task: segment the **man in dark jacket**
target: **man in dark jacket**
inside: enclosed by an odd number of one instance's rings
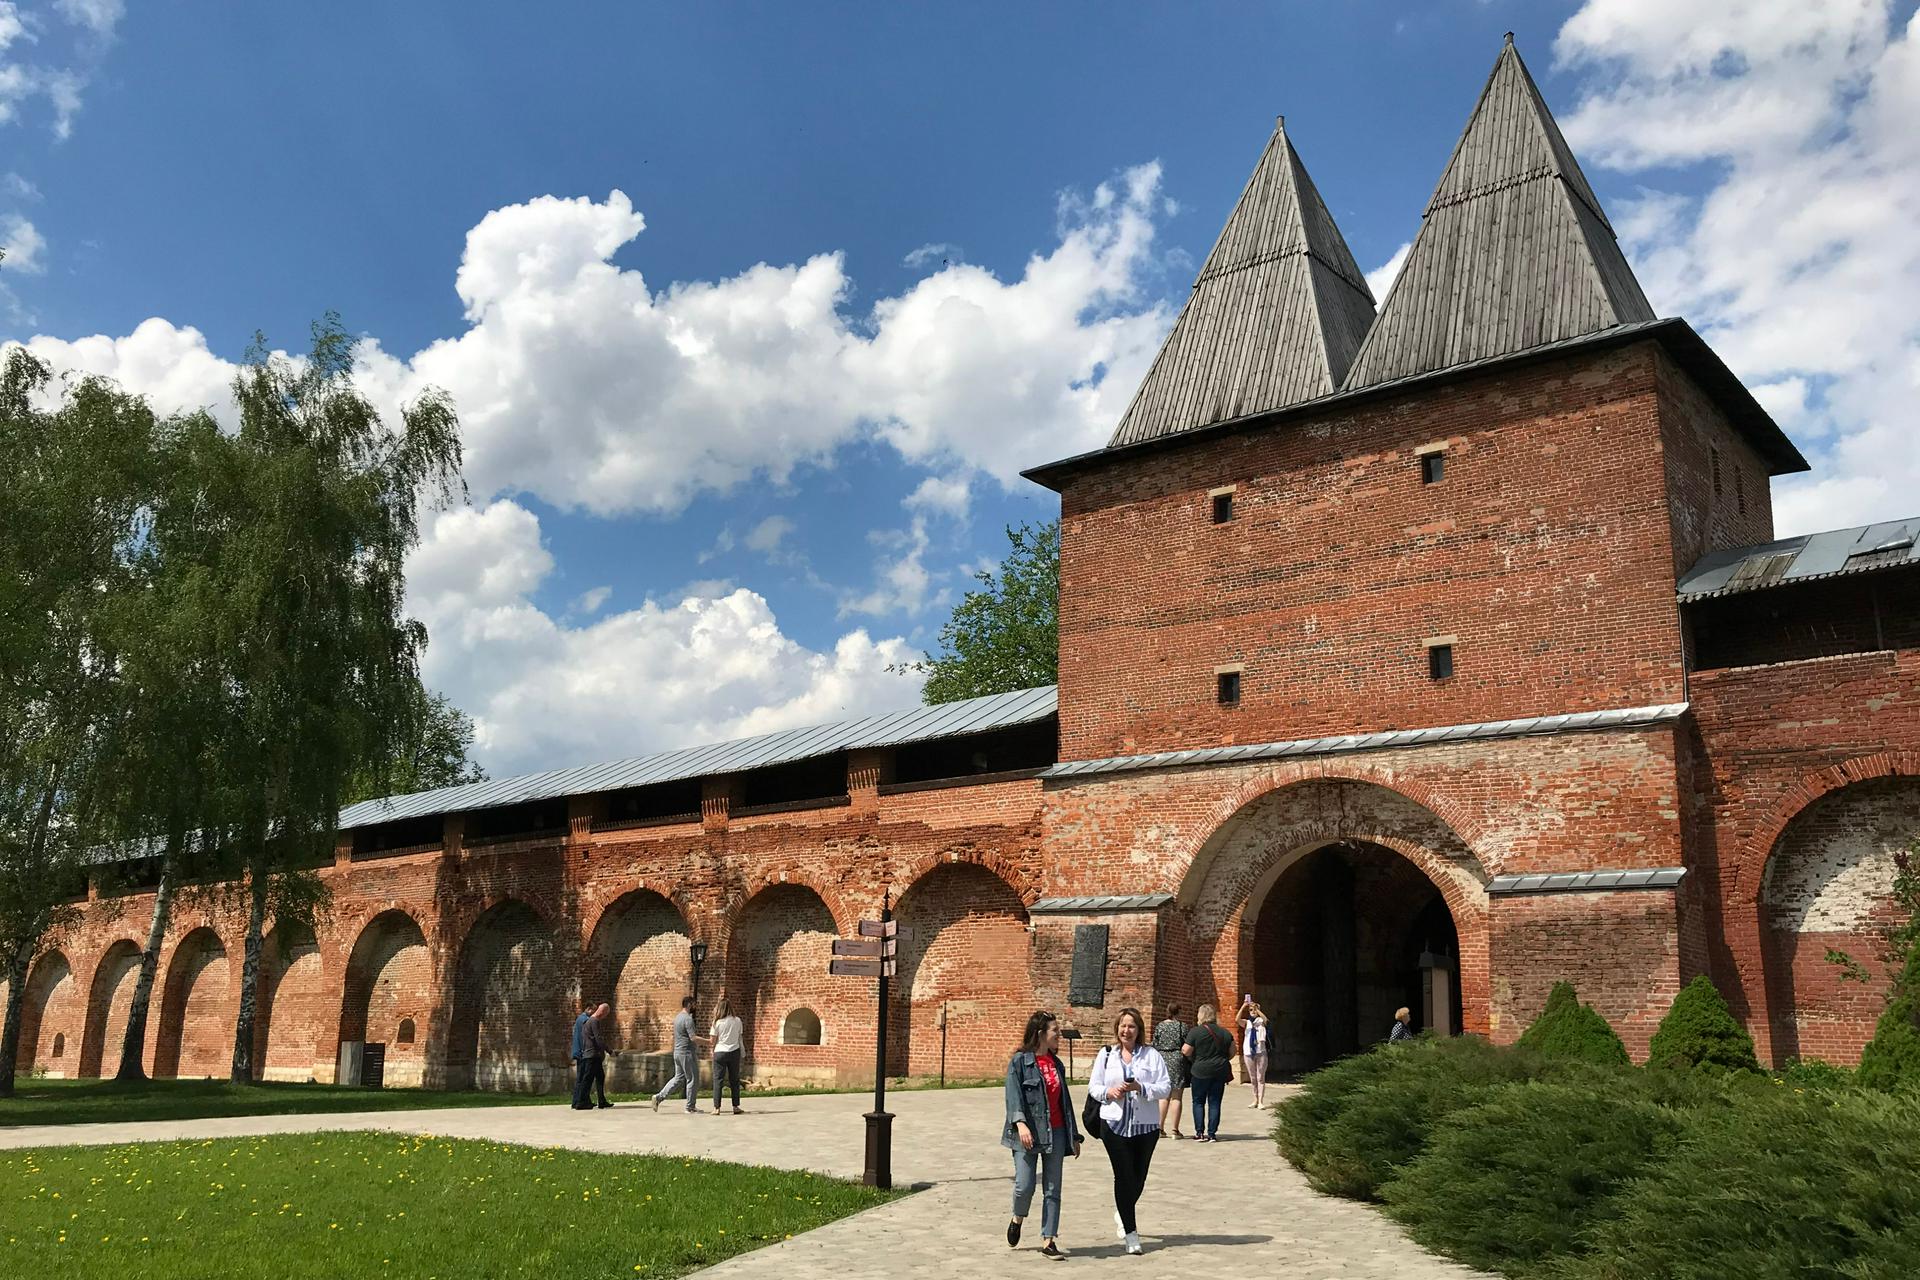
[[[576,1075],[572,1103],[573,1109],[591,1109],[590,1092],[597,1087],[599,1108],[611,1107],[605,1092],[605,1059],[609,1051],[602,1038],[601,1021],[609,1011],[609,1006],[603,1002],[589,1011],[584,1011],[575,1022],[573,1032],[573,1052],[576,1063]]]

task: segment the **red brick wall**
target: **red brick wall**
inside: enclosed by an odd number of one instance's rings
[[[381,913],[366,923],[354,939],[345,971],[338,1036],[324,1035],[317,1046],[323,1059],[341,1040],[386,1044],[383,1080],[391,1086],[420,1085],[426,1074],[427,1033],[440,1003],[426,937],[413,917],[398,910]],[[402,1021],[413,1022],[414,1043],[401,1044]],[[324,1032],[327,1024],[322,1020],[315,1029]]]
[[[154,1036],[154,1061],[150,1073],[157,1077],[224,1077],[230,1070],[237,999],[234,989],[234,968],[223,942],[211,929],[200,927],[185,935],[162,960],[165,983],[156,982],[158,1016]]]
[[[747,1075],[762,1083],[833,1081],[839,1074],[835,1061],[840,1036],[849,1018],[874,1016],[866,1001],[858,999],[871,985],[829,976],[828,969],[836,927],[831,913],[817,891],[802,885],[775,883],[759,891],[745,904],[731,932],[727,989],[734,1014],[744,1021]],[[819,1044],[786,1043],[783,1033],[788,1017],[799,1009],[809,1010],[820,1019]]]
[[[112,1079],[118,1074],[124,1044],[127,1016],[138,971],[140,946],[129,939],[121,939],[108,947],[99,960],[91,984],[84,1048],[79,1074],[84,1077],[97,1076]]]
[[[256,1077],[301,1082],[323,1076],[334,1064],[339,996],[323,970],[322,956],[312,931],[277,929],[264,940],[254,1060]]]
[[[551,926],[525,903],[510,899],[489,910],[466,935],[454,981],[450,1034],[446,1059],[450,1079],[480,1088],[531,1092],[554,1091],[568,1083],[569,1025],[574,1012],[565,996],[564,969]]]
[[[1847,799],[1845,790],[1880,779],[1920,776],[1920,651],[1908,649],[1695,673],[1690,682],[1695,711],[1691,850],[1710,973],[1738,1016],[1746,1022],[1764,1059],[1780,1062],[1799,1055],[1853,1061],[1878,1009],[1870,994],[1835,989],[1819,934],[1783,939],[1764,898],[1769,862],[1783,853],[1799,866],[1823,861],[1852,880],[1876,830],[1883,839],[1898,835],[1899,823],[1885,821],[1891,809],[1872,803],[1871,788]],[[1838,792],[1841,798],[1817,810],[1810,807]]]
[[[983,867],[957,863],[938,866],[916,882],[899,904],[900,953],[893,991],[891,1070],[898,1074],[924,1076],[940,1071],[941,1037],[938,1020],[943,1003],[946,1009],[946,1070],[949,1078],[978,1078],[1002,1074],[1028,1017],[1038,1006],[1033,987],[1031,944],[1024,905],[1011,886]]]
[[[1672,529],[1673,573],[1682,574],[1711,550],[1768,543],[1774,537],[1770,490],[1765,461],[1728,423],[1724,413],[1662,352],[1656,353],[1661,435]],[[1719,483],[1715,486],[1716,452]]]
[[[1490,959],[1494,976],[1494,1039],[1510,1043],[1537,1018],[1553,985],[1562,980],[1573,982],[1581,1001],[1592,1005],[1610,1022],[1635,1060],[1645,1060],[1648,1042],[1681,986],[1678,913],[1671,890],[1523,895],[1496,898],[1491,917]]]
[[[1063,759],[1509,718],[1551,712],[1658,704],[1682,700],[1682,670],[1655,347],[1646,344],[1483,377],[1232,437],[1208,439],[1118,461],[1072,480],[1062,496],[1061,719]],[[1430,681],[1422,639],[1456,635],[1454,677]],[[1447,443],[1445,479],[1423,486],[1414,448],[1433,441]],[[1240,707],[1215,705],[1214,669],[1244,663]],[[1237,483],[1233,521],[1210,523],[1208,490]]]
[[[84,1008],[68,957],[60,951],[50,951],[37,958],[28,974],[15,1071],[25,1074],[36,1073],[52,1077],[76,1076],[81,1044]]]

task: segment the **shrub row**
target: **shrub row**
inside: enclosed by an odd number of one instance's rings
[[[1861,1086],[1860,1074],[1809,1062],[1770,1077],[1758,1072],[1750,1043],[1709,982],[1685,990],[1655,1041],[1651,1067],[1632,1068],[1604,1020],[1565,989],[1519,1045],[1499,1049],[1477,1038],[1427,1039],[1357,1055],[1319,1071],[1279,1113],[1275,1135],[1284,1155],[1321,1191],[1382,1203],[1420,1244],[1471,1265],[1516,1276],[1587,1280],[1663,1277],[1681,1280],[1920,1276],[1920,1091],[1885,1092]]]

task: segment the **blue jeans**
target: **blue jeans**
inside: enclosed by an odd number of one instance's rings
[[[1216,1136],[1220,1121],[1222,1101],[1227,1080],[1225,1075],[1208,1078],[1195,1077],[1191,1081],[1194,1135],[1210,1137]]]
[[[1037,1172],[1042,1190],[1042,1213],[1041,1234],[1044,1239],[1054,1238],[1058,1235],[1063,1166],[1069,1140],[1065,1129],[1053,1129],[1044,1147],[1038,1137],[1032,1149],[1017,1147],[1012,1149],[1015,1174],[1012,1208],[1012,1217],[1025,1219],[1031,1206]]]

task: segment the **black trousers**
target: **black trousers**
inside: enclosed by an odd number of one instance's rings
[[[1135,1210],[1146,1181],[1154,1150],[1160,1135],[1157,1129],[1142,1134],[1123,1138],[1109,1132],[1102,1137],[1114,1174],[1114,1201],[1124,1229],[1129,1232],[1137,1231]]]
[[[603,1106],[607,1105],[605,1086],[605,1056],[595,1056],[576,1060],[576,1076],[573,1091],[572,1106],[577,1109],[586,1109],[591,1106],[590,1092],[597,1085],[599,1103]]]
[[[717,1111],[721,1105],[723,1079],[731,1085],[732,1106],[736,1109],[740,1108],[741,1086],[741,1070],[743,1050],[716,1051],[713,1056],[713,1072],[714,1106]]]

